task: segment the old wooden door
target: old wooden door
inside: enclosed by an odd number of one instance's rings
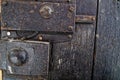
[[[95,56],[96,56],[94,61],[95,61],[94,71],[93,74],[94,72],[93,80],[120,80],[120,0],[101,0],[99,1],[98,16],[98,20],[96,35],[97,35],[96,40],[96,45],[95,50],[96,48],[96,52]]]
[[[119,12],[120,12],[119,7],[120,2],[116,0],[3,0],[2,3],[1,39],[0,44],[0,67],[3,71],[3,80],[94,80],[119,80],[119,71],[115,71],[119,69],[119,61],[117,62],[116,58],[119,59],[119,48],[115,46],[119,46],[119,43],[116,44],[115,42],[119,42],[120,40],[118,37],[120,35],[119,31],[120,27],[118,27],[120,19],[118,18],[120,17]],[[112,75],[112,71],[114,74],[111,78],[110,75]],[[113,51],[117,54],[114,55],[112,51]],[[111,58],[107,58],[107,56],[110,57]],[[111,67],[110,64],[113,63]],[[113,42],[113,45],[110,44]],[[103,45],[103,47],[100,46]]]

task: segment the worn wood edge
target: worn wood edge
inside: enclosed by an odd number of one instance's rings
[[[0,80],[2,80],[2,70],[0,70]]]

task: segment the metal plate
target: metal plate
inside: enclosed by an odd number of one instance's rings
[[[65,2],[63,3],[67,2],[72,3],[76,1],[77,0],[39,0],[37,1],[46,2],[44,1],[49,2]]]
[[[8,41],[6,45],[6,47],[7,47],[5,51],[7,52],[2,54],[6,54],[6,69],[8,74],[12,74],[25,75],[39,75],[43,76],[48,75],[49,61],[49,43],[47,42],[42,42],[32,41],[34,42],[30,41],[21,42],[19,41]],[[17,66],[10,62],[9,57],[8,57],[10,53],[11,49],[12,50],[17,48],[21,48],[25,50],[28,54],[27,58],[28,56],[28,58],[26,62],[27,63],[22,64],[24,65],[18,66]],[[1,45],[0,47],[2,47]],[[15,62],[15,59],[14,60]],[[3,63],[3,60],[2,61]]]
[[[27,38],[27,36],[34,35],[32,34],[36,32],[32,32],[24,31],[26,32],[22,31],[17,32],[19,31],[1,31],[1,38],[4,39],[14,39],[12,38],[16,39],[20,39],[21,40],[26,39],[24,40],[28,39],[26,40],[31,40],[44,41],[57,43],[60,42],[64,42],[71,41],[73,37],[73,34],[63,34],[65,35],[61,34],[57,34],[53,33],[55,34],[51,33],[47,34],[43,33],[39,33],[35,36]]]
[[[75,4],[58,3],[44,2],[37,2],[31,1],[33,2],[29,1],[30,2],[24,1],[16,1],[12,0],[7,2],[7,5],[3,4],[2,7],[2,23],[3,27],[0,29],[5,30],[20,30],[37,31],[43,31],[52,32],[50,31],[55,32],[72,32],[74,31],[75,19],[74,21],[75,11]],[[51,11],[49,12],[52,12],[49,18],[45,18],[44,16],[44,7],[47,6],[47,9]],[[71,26],[73,27],[70,31],[69,26]],[[6,24],[6,26],[3,25]],[[41,12],[42,10],[43,12]]]
[[[76,1],[74,0],[39,0],[36,1],[44,2],[56,2],[54,3],[59,2],[59,3],[64,2],[65,4],[65,2],[69,3],[67,2],[72,3]],[[15,1],[35,1],[37,0],[14,0]],[[12,0],[10,0],[10,1],[11,1]]]

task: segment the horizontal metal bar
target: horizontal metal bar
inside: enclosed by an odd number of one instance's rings
[[[83,15],[76,15],[75,17],[75,21],[76,23],[85,24],[93,24],[95,22],[96,18],[95,16]]]

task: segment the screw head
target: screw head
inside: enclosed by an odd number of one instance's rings
[[[16,66],[21,66],[26,63],[28,58],[28,54],[24,49],[20,48],[17,48],[13,49],[9,52],[8,57],[9,62]]]
[[[70,6],[69,11],[74,12],[75,8],[72,6]]]
[[[43,38],[42,36],[39,36],[39,39],[40,41],[44,39]]]
[[[52,7],[47,5],[43,5],[45,6],[41,7],[40,11],[39,11],[42,17],[45,18],[50,18],[52,16],[53,12],[54,12]]]
[[[68,39],[69,37],[71,40],[72,36],[73,35],[68,35]]]
[[[71,0],[67,0],[67,2],[71,2]]]
[[[8,31],[7,34],[7,36],[10,36],[11,34],[12,33]]]
[[[72,31],[73,30],[73,26],[68,26],[68,29]]]

